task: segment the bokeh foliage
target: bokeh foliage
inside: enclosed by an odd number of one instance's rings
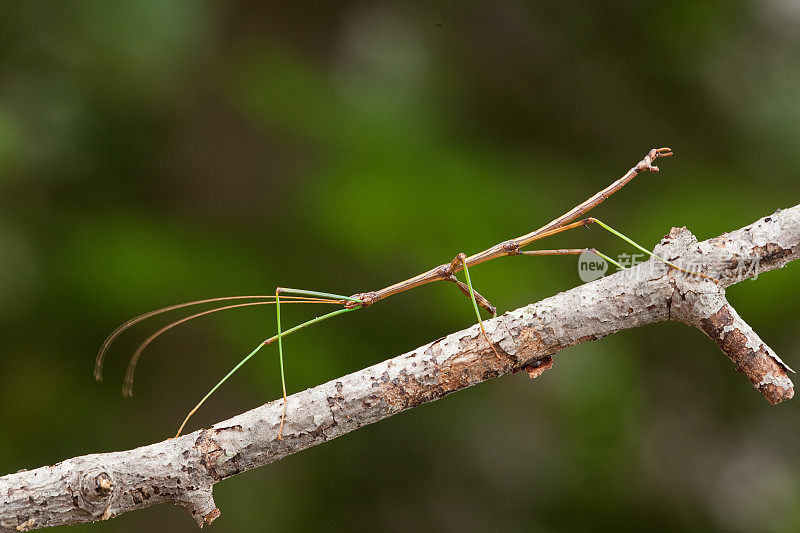
[[[236,311],[175,330],[152,346],[140,365],[135,399],[123,402],[118,387],[128,353],[156,324],[136,328],[113,350],[102,386],[90,379],[95,350],[109,330],[133,315],[170,303],[214,295],[270,293],[276,284],[349,294],[374,289],[541,225],[618,177],[651,147],[669,145],[677,152],[658,175],[644,175],[597,211],[597,216],[651,246],[674,225],[686,225],[701,239],[740,227],[776,209],[798,204],[800,155],[800,8],[790,0],[694,2],[365,2],[124,1],[0,2],[0,417],[0,472],[31,468],[83,453],[130,448],[165,438],[211,384],[275,326],[271,310]],[[619,334],[560,354],[553,370],[531,384],[525,376],[505,377],[389,420],[216,486],[220,531],[331,529],[587,530],[796,531],[800,515],[799,409],[796,402],[771,408],[702,334],[674,323]],[[286,341],[288,385],[294,392],[356,370],[473,323],[469,302],[449,285],[421,288]],[[794,265],[728,291],[739,311],[789,364],[799,365],[797,290],[800,266]],[[474,269],[473,281],[503,311],[578,285],[574,258],[508,258]],[[209,424],[279,396],[276,356],[270,351],[248,365],[196,416],[195,424]],[[194,530],[190,518],[163,505],[78,531]],[[552,240],[552,246],[595,246],[615,255],[630,250],[594,228]],[[293,308],[287,317],[297,322],[315,311]]]

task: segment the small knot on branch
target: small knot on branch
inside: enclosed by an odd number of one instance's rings
[[[79,489],[74,491],[76,498],[76,502],[79,507],[94,516],[102,516],[109,512],[116,486],[111,469],[102,465],[100,465],[82,474],[77,474],[79,478],[71,483]]]
[[[103,496],[108,496],[113,490],[114,484],[110,477],[107,473],[103,472],[95,478],[96,488],[97,493]]]

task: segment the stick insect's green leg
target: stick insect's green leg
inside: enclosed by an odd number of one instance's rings
[[[602,253],[595,249],[592,249],[591,252],[617,267],[618,269],[622,270],[626,269],[621,264],[610,257]]]
[[[282,440],[282,435],[285,419],[287,399],[283,358],[282,345],[281,319],[280,310],[280,296],[281,288],[277,287],[275,292],[276,312],[278,346],[280,370],[283,396],[283,404],[280,427],[277,439]]]
[[[471,279],[469,273],[467,263],[463,254],[460,254],[461,262],[463,266],[467,285],[469,289],[471,300],[478,320],[479,326],[483,336],[499,360],[502,360],[494,345],[489,338],[485,330],[476,299],[474,290],[471,283]],[[496,312],[492,314],[496,316]]]
[[[282,346],[282,337],[280,307],[280,293],[308,296],[314,296],[348,300],[353,301],[360,301],[358,299],[333,294],[314,291],[278,287],[275,294],[278,348],[283,398],[283,404],[281,420],[278,436],[278,440],[282,440],[282,434],[285,421],[287,402],[287,396],[285,379],[284,364]],[[343,309],[331,313],[325,317],[331,316],[355,309]],[[313,323],[310,320],[307,324]]]
[[[715,278],[701,273],[688,270],[678,266],[671,262],[653,253],[640,245],[625,235],[599,220],[595,218],[590,219],[590,220],[609,232],[633,246],[639,250],[652,257],[677,270],[691,275],[695,275],[717,282],[719,281]],[[595,251],[599,255],[608,261],[610,261],[620,268],[622,268],[619,264],[611,260],[607,257]]]
[[[265,346],[273,342],[277,339],[280,347],[280,340],[286,336],[309,326],[335,316],[362,308],[359,304],[354,307],[339,309],[335,311],[316,317],[284,331],[281,330],[280,322],[278,323],[279,333],[260,343],[246,356],[238,363],[208,392],[188,414],[181,425],[176,435],[178,438],[191,417],[219,387],[227,381],[232,375]],[[353,297],[310,291],[281,288],[279,292],[286,294],[292,293],[313,296],[317,296],[339,300],[345,300],[357,303],[361,301]],[[285,381],[283,378],[283,370],[282,353],[281,356],[281,374],[285,399]],[[283,417],[282,419],[281,430],[283,425]],[[285,401],[284,403],[284,415],[285,413]],[[334,301],[330,303],[338,303]]]

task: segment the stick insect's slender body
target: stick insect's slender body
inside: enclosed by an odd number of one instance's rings
[[[495,317],[496,309],[486,298],[473,289],[469,273],[471,267],[503,256],[520,255],[567,255],[593,252],[620,268],[619,264],[593,248],[540,250],[522,250],[522,248],[544,238],[575,228],[596,224],[674,269],[711,279],[703,274],[687,271],[653,254],[630,239],[595,218],[578,219],[622,188],[642,171],[659,172],[658,167],[652,164],[657,158],[671,156],[673,152],[668,148],[658,148],[650,151],[641,161],[615,182],[567,212],[541,227],[522,236],[499,243],[481,252],[468,256],[461,252],[449,263],[445,263],[418,275],[379,290],[347,296],[311,291],[278,287],[274,295],[213,298],[180,304],[147,313],[122,324],[104,342],[97,356],[95,378],[101,380],[103,360],[110,344],[125,330],[143,320],[161,313],[189,306],[224,301],[249,299],[254,301],[226,305],[187,316],[158,330],[147,338],[134,353],[129,364],[123,391],[127,396],[131,394],[135,366],[144,348],[164,332],[191,319],[227,309],[258,305],[276,304],[277,334],[263,341],[211,389],[206,395],[189,413],[178,431],[179,435],[192,415],[226,380],[263,347],[277,340],[283,391],[283,409],[278,436],[281,440],[285,419],[287,397],[283,365],[282,338],[308,326],[334,316],[368,307],[379,301],[399,293],[436,281],[451,281],[472,301],[484,339],[500,359],[498,352],[486,333],[478,307],[482,307]],[[316,303],[338,305],[339,309],[285,330],[281,328],[280,305],[288,303]],[[456,274],[463,269],[467,283],[457,280]]]
[[[672,155],[670,148],[652,149],[645,158],[623,176],[607,187],[572,209],[538,229],[517,238],[502,242],[474,255],[469,256],[462,262],[455,259],[450,263],[446,263],[416,276],[376,291],[354,295],[365,307],[385,298],[434,281],[442,280],[455,281],[454,275],[465,267],[471,267],[499,257],[513,255],[563,255],[587,251],[586,249],[572,250],[541,250],[529,252],[520,249],[540,239],[571,229],[599,222],[596,218],[588,218],[569,224],[607,199],[634,178],[639,172],[660,170],[652,164],[655,159]],[[496,310],[484,298],[485,303],[480,305],[492,314]]]

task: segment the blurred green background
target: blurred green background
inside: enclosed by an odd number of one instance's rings
[[[619,177],[652,147],[669,145],[677,156],[661,163],[662,174],[645,174],[596,211],[599,217],[650,247],[674,226],[687,225],[701,240],[742,226],[800,199],[800,4],[791,0],[696,2],[408,2],[100,1],[0,1],[0,353],[0,473],[50,464],[75,455],[132,448],[171,436],[186,412],[224,372],[274,329],[273,309],[248,309],[202,319],[164,335],[143,356],[132,401],[119,395],[125,365],[133,347],[164,320],[147,323],[125,335],[110,353],[104,384],[92,380],[93,357],[104,336],[129,317],[168,304],[210,296],[270,293],[277,284],[348,294],[378,288],[539,226]],[[671,322],[630,331],[560,353],[552,370],[533,383],[523,374],[494,380],[215,486],[221,516],[214,531],[333,529],[377,530],[698,531],[797,531],[800,523],[800,402],[770,407],[711,342],[698,331]],[[295,392],[381,361],[475,322],[470,303],[449,284],[418,289],[286,340],[288,387]],[[731,287],[728,296],[743,316],[790,365],[800,366],[798,291],[800,265]],[[473,270],[475,285],[504,312],[580,284],[574,257],[502,259]],[[194,417],[191,431],[273,399],[281,394],[276,353],[269,350],[249,364]],[[194,522],[179,509],[164,504],[75,531],[195,531]],[[551,246],[595,246],[613,255],[631,250],[597,229],[554,238]],[[290,309],[286,322],[303,321],[317,309]]]

